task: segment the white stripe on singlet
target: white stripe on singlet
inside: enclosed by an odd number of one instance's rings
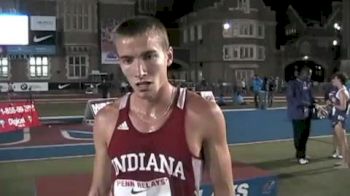
[[[201,159],[193,158],[192,159],[192,164],[194,177],[194,181],[195,185],[194,183],[197,192],[199,192],[200,188],[200,184],[202,179],[203,165],[203,161]]]
[[[177,105],[177,107],[181,109],[184,109],[185,102],[186,96],[186,88],[180,88],[179,91],[180,89]]]
[[[130,93],[125,94],[123,97],[120,98],[119,109],[120,110],[125,108],[127,104],[127,102],[129,98]]]

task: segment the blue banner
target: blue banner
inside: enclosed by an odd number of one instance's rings
[[[276,196],[277,194],[277,177],[275,176],[263,176],[261,177],[251,178],[243,180],[239,180],[235,182],[234,187],[236,195],[234,196],[246,196],[250,195],[257,196]],[[208,185],[202,185],[200,188],[199,196],[214,196],[213,192],[213,188],[212,186],[207,184]]]
[[[56,46],[54,45],[37,45],[35,46],[31,45],[29,46],[7,46],[7,50],[6,51],[8,55],[55,55],[56,53]]]

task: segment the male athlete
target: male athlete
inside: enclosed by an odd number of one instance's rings
[[[334,74],[331,81],[333,86],[337,88],[337,91],[334,97],[332,97],[333,101],[329,104],[332,106],[331,116],[331,120],[337,140],[337,142],[340,148],[341,154],[343,156],[343,160],[336,164],[339,166],[336,168],[349,168],[350,164],[349,149],[346,133],[346,128],[345,124],[348,114],[350,96],[345,84],[347,80],[347,76],[344,73],[340,72]]]
[[[115,31],[115,43],[121,69],[133,89],[133,93],[124,96],[114,103],[103,108],[96,116],[94,127],[94,140],[96,153],[95,157],[93,179],[89,194],[89,196],[113,195],[120,196],[134,195],[177,196],[186,196],[199,195],[200,178],[203,166],[208,169],[215,195],[226,196],[234,196],[231,160],[226,137],[225,121],[221,110],[214,102],[208,101],[196,94],[185,89],[175,87],[170,84],[167,77],[167,69],[173,62],[173,49],[169,45],[166,29],[156,18],[140,16],[123,21]]]

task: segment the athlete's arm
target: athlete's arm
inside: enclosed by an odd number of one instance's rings
[[[204,148],[204,152],[205,164],[209,171],[214,190],[215,195],[226,196],[230,196],[234,195],[232,169],[231,158],[227,142],[226,133],[226,129],[225,120],[222,112],[220,108],[214,103],[209,103],[209,107],[208,111],[204,113],[202,122],[203,122],[205,132],[203,148]]]
[[[108,129],[113,129],[113,121],[110,114],[112,109],[107,107],[103,108],[97,115],[95,119],[93,130],[94,135],[95,155],[92,184],[89,192],[89,196],[108,196],[110,191],[111,185],[111,164],[110,159],[107,152],[110,135],[111,130]]]

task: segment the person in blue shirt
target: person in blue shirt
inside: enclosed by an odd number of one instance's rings
[[[258,100],[262,86],[263,81],[262,81],[258,75],[255,75],[253,80],[252,82],[252,86],[254,94],[254,100],[256,109],[257,108],[259,108],[259,104],[262,104],[258,102]]]
[[[241,105],[245,105],[248,103],[245,102],[243,97],[241,93],[238,91],[236,94],[234,101],[236,104]]]
[[[311,118],[311,112],[314,102],[314,100],[311,89],[311,82],[310,80],[312,72],[311,69],[305,66],[300,71],[295,79],[288,82],[286,99],[287,97],[287,111],[289,119],[292,121],[294,137],[294,146],[296,150],[296,157],[299,164],[303,165],[309,163],[309,161],[306,156],[306,146],[309,136],[310,132]]]

